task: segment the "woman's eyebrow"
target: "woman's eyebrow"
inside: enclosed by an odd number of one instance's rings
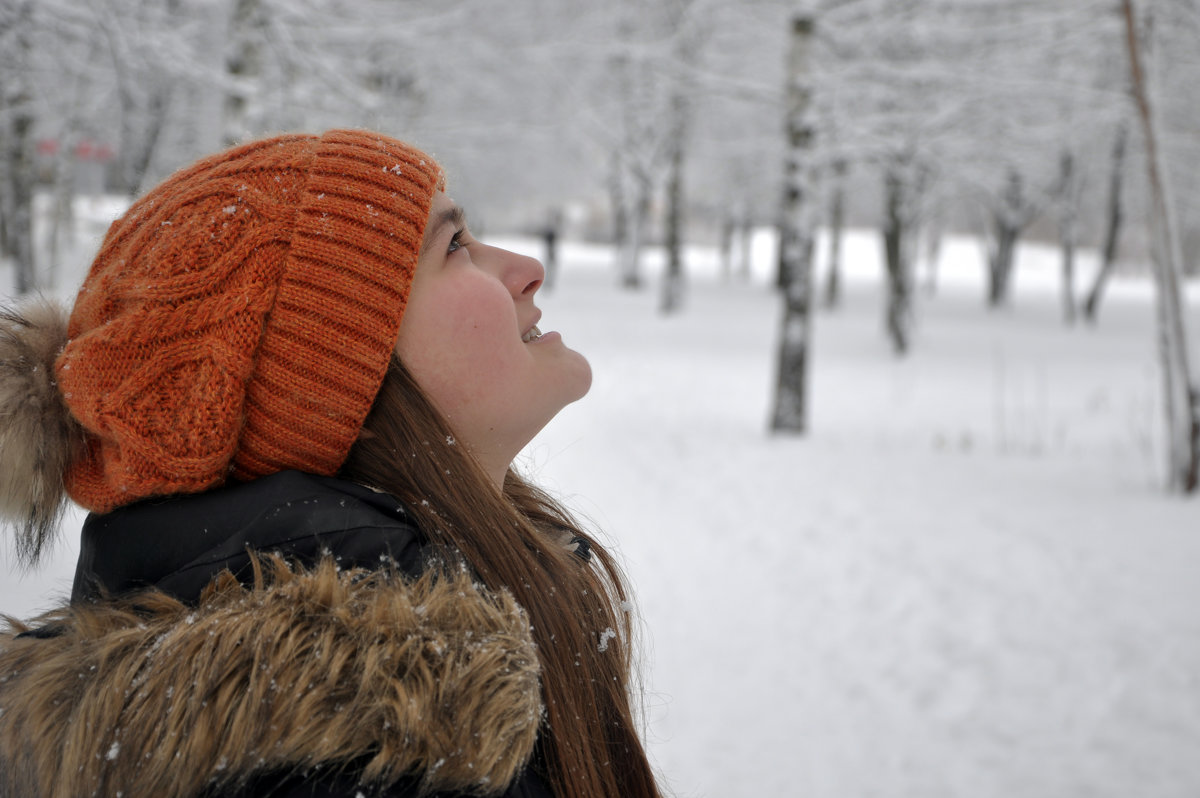
[[[443,211],[431,220],[422,245],[421,254],[440,236],[442,228],[448,225],[453,225],[456,229],[462,227],[465,223],[465,212],[460,206],[454,206]]]

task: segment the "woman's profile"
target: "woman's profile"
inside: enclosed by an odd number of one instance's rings
[[[0,795],[46,798],[173,796],[658,796],[631,702],[630,621],[624,580],[613,558],[554,499],[512,470],[512,459],[560,409],[586,395],[592,378],[587,361],[544,325],[534,297],[545,275],[539,262],[474,239],[436,160],[407,144],[370,131],[335,130],[319,135],[283,135],[244,144],[185,167],[135,202],[110,228],[69,312],[41,300],[10,308],[0,318],[0,509],[14,529],[23,562],[34,565],[50,544],[67,498],[87,509],[71,601],[55,611],[0,631]]]

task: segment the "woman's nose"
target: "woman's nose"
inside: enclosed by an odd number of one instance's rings
[[[499,267],[498,276],[515,298],[532,297],[540,287],[545,278],[545,270],[540,261],[535,258],[499,248],[492,248]]]

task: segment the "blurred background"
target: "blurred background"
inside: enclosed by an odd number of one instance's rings
[[[1109,227],[1108,194],[1114,178],[1122,181],[1118,261],[1144,250],[1145,147],[1130,98],[1125,21],[1120,0],[619,0],[603,3],[551,0],[417,2],[405,0],[5,0],[0,16],[6,236],[14,239],[22,226],[14,214],[34,184],[64,194],[79,191],[137,194],[183,164],[247,137],[283,130],[354,126],[377,128],[434,150],[448,165],[478,227],[534,231],[555,223],[579,238],[661,238],[671,202],[684,206],[688,240],[716,243],[727,224],[775,225],[780,212],[785,146],[787,55],[793,18],[800,13],[816,23],[805,78],[813,88],[815,147],[825,205],[843,184],[844,222],[883,227],[887,176],[891,174],[913,227],[926,232],[931,248],[944,230],[988,231],[1008,223],[1024,234],[1054,239],[1069,216],[1078,242],[1102,247]],[[1196,87],[1200,20],[1191,0],[1139,0],[1134,11],[1153,80],[1163,149],[1194,271],[1200,233]],[[682,186],[677,201],[666,190],[678,171]]]
[[[1200,283],[1200,4],[1193,0],[525,0],[0,0],[0,294],[72,297],[107,226],[139,192],[201,155],[267,132],[367,126],[413,142],[441,159],[477,236],[542,258],[549,274],[540,296],[546,322],[593,362],[593,392],[563,413],[525,452],[520,465],[591,522],[625,562],[639,600],[647,744],[668,789],[677,796],[1134,796],[1195,798],[1200,782],[1200,510],[1194,497],[1200,423]],[[0,611],[27,618],[69,590],[80,513],[72,514],[52,562],[31,575],[5,556]]]

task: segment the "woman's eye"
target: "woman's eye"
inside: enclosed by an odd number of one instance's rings
[[[447,252],[452,253],[465,246],[465,245],[461,240],[465,232],[464,230],[458,230],[453,235],[450,241]]]

